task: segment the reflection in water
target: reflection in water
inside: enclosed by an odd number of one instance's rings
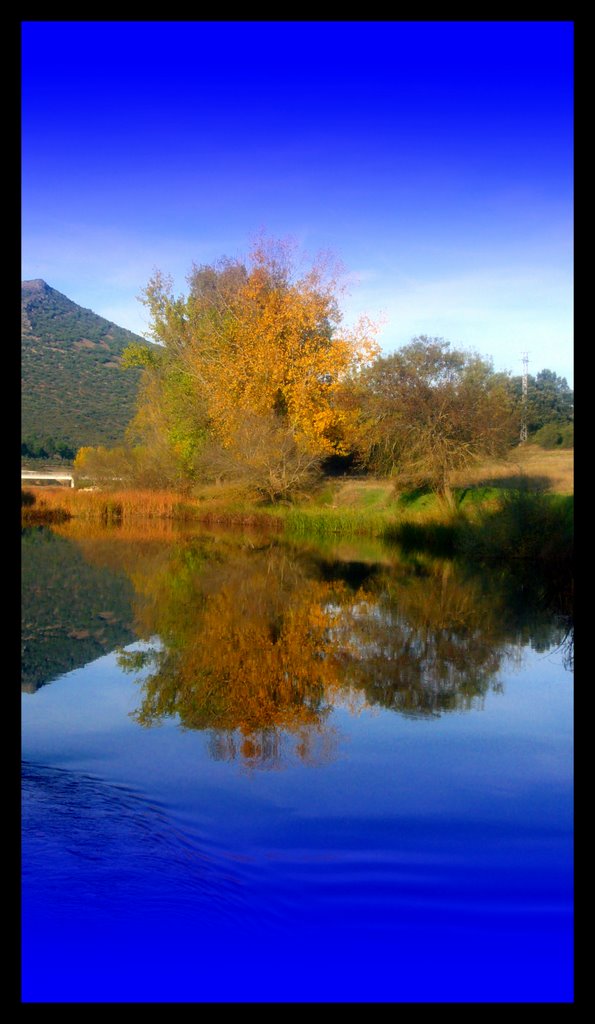
[[[23,699],[23,999],[36,1002],[399,1001],[555,1001],[572,999],[572,698],[557,655],[546,659],[526,656],[527,646],[549,652],[564,641],[569,606],[550,587],[494,566],[489,576],[446,561],[416,558],[377,544],[296,545],[268,536],[176,530],[161,522],[96,530],[75,522],[23,538],[27,567],[26,622],[43,655],[46,625],[89,636],[71,640],[73,651],[97,658],[95,631],[122,647],[117,657],[137,674],[125,680],[113,656]],[[485,699],[505,679],[505,695]],[[527,672],[509,671],[521,657]]]
[[[121,655],[122,666],[135,669],[151,660],[151,672],[142,685],[143,698],[136,719],[147,726],[166,716],[177,715],[184,727],[217,730],[210,743],[218,758],[241,756],[248,764],[277,764],[291,735],[295,754],[308,761],[327,758],[333,735],[326,727],[333,691],[339,680],[332,629],[341,614],[337,601],[343,588],[340,582],[326,583],[308,575],[307,566],[283,547],[266,543],[263,548],[221,545],[207,557],[204,545],[185,546],[174,551],[166,573],[136,574],[138,630],[145,639],[157,634],[162,642],[149,653]]]
[[[91,563],[77,547],[48,528],[40,526],[22,530],[21,561],[22,595],[22,690],[33,693],[41,686],[67,672],[90,662],[120,645],[129,644],[136,638],[132,626],[132,604],[134,588],[121,566],[109,567],[102,563]]]
[[[479,705],[488,690],[498,690],[500,667],[528,642],[541,651],[563,642],[567,623],[524,592],[520,601],[510,577],[473,576],[452,562],[419,557],[407,560],[395,549],[383,549],[382,561],[357,556],[357,548],[323,552],[311,545],[300,546],[253,534],[178,532],[159,524],[108,531],[74,523],[54,528],[56,534],[72,538],[90,566],[125,574],[135,591],[132,602],[134,637],[148,642],[148,650],[120,653],[120,665],[133,673],[144,669],[135,718],[147,727],[169,716],[178,718],[183,728],[210,730],[209,748],[214,759],[239,759],[248,766],[275,767],[295,757],[315,765],[335,756],[337,737],[332,722],[332,707],[376,705],[413,716],[434,716]]]
[[[371,593],[358,594],[341,624],[341,634],[356,638],[356,656],[351,662],[349,674],[354,684],[361,688],[370,702],[412,715],[433,715],[448,711],[471,708],[490,688],[498,689],[497,677],[503,658],[514,653],[515,647],[507,631],[501,629],[501,609],[495,601],[483,602],[476,583],[460,580],[449,563],[433,564],[424,574],[414,574],[396,584],[393,579],[386,579]]]

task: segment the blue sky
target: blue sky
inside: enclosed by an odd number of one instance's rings
[[[521,373],[522,352],[528,351],[530,373],[548,367],[573,383],[572,248],[573,202],[573,25],[569,22],[109,22],[30,21],[22,23],[22,278],[42,278],[78,303],[140,334],[147,330],[146,312],[137,298],[156,267],[172,275],[176,291],[183,292],[191,265],[245,255],[257,233],[294,240],[308,255],[331,249],[343,263],[350,291],[341,304],[348,324],[364,313],[384,321],[379,341],[389,354],[418,334],[437,335],[493,358],[495,368]]]

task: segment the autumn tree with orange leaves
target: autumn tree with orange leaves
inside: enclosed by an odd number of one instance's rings
[[[255,244],[247,261],[224,259],[213,265],[192,268],[187,296],[174,297],[171,281],[157,271],[142,296],[151,316],[151,335],[161,348],[130,347],[126,356],[127,365],[145,365],[145,375],[139,408],[131,433],[146,444],[166,441],[188,479],[239,479],[273,499],[293,492],[310,479],[318,463],[327,456],[348,453],[351,411],[335,399],[343,381],[378,355],[374,324],[363,318],[352,331],[342,328],[337,275],[322,258],[300,274],[291,247],[283,242]]]

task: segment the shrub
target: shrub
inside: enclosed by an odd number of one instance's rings
[[[551,422],[546,424],[539,430],[531,436],[531,441],[546,449],[552,449],[557,447],[565,449],[573,448],[574,444],[574,427],[573,423],[565,422]]]

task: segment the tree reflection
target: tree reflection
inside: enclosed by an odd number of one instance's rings
[[[497,677],[503,658],[511,654],[514,647],[502,626],[502,609],[492,593],[490,601],[483,600],[478,584],[460,578],[450,563],[434,563],[422,573],[414,572],[397,580],[388,573],[377,581],[373,592],[360,592],[342,618],[338,641],[344,643],[341,633],[347,633],[352,653],[347,674],[351,684],[362,689],[370,702],[408,714],[426,715],[471,708],[490,688],[499,689]]]
[[[137,622],[140,634],[147,638],[157,634],[162,642],[150,652],[151,668],[142,685],[142,702],[134,717],[148,727],[166,716],[177,716],[185,728],[216,730],[211,739],[211,751],[218,759],[239,757],[249,764],[276,764],[287,752],[287,733],[292,735],[294,755],[312,763],[328,757],[333,749],[332,732],[325,723],[332,706],[332,694],[339,681],[333,631],[340,614],[344,585],[322,581],[307,575],[306,567],[281,546],[267,544],[262,548],[224,546],[208,552],[194,545],[177,548],[166,572],[134,573],[138,597]],[[122,653],[121,664],[132,669],[139,668],[138,655]]]
[[[119,560],[135,587],[134,624],[137,636],[148,643],[147,650],[120,653],[121,666],[134,672],[144,669],[140,680],[141,700],[134,717],[142,726],[152,726],[167,717],[177,717],[184,728],[209,730],[209,750],[216,760],[238,760],[250,767],[276,767],[295,757],[314,765],[334,756],[338,739],[330,717],[334,706],[376,705],[413,716],[432,716],[480,705],[489,689],[500,689],[499,675],[505,659],[516,657],[527,642],[546,646],[563,641],[564,627],[536,605],[520,603],[501,579],[467,575],[456,563],[419,557],[409,561],[393,549],[382,564],[349,561],[323,556],[313,547],[289,545],[276,538],[226,535],[170,538],[165,542],[104,542],[98,536],[87,541],[87,558]]]
[[[361,591],[343,616],[340,625],[354,651],[347,674],[351,684],[363,690],[369,702],[413,715],[437,715],[448,711],[467,710],[482,703],[487,690],[500,691],[499,674],[505,660],[517,661],[525,644],[542,651],[564,643],[567,625],[563,616],[555,617],[537,601],[518,602],[519,595],[506,574],[494,579],[451,561],[427,558],[398,564],[373,579],[373,586],[367,593]]]
[[[252,768],[276,768],[291,760],[296,759],[313,766],[327,763],[335,757],[337,746],[337,731],[325,720],[318,722],[312,722],[305,726],[286,728],[267,728],[252,732],[248,735],[242,734],[241,730],[228,730],[216,729],[210,730],[208,748],[213,760],[230,761],[240,760],[246,765]]]

